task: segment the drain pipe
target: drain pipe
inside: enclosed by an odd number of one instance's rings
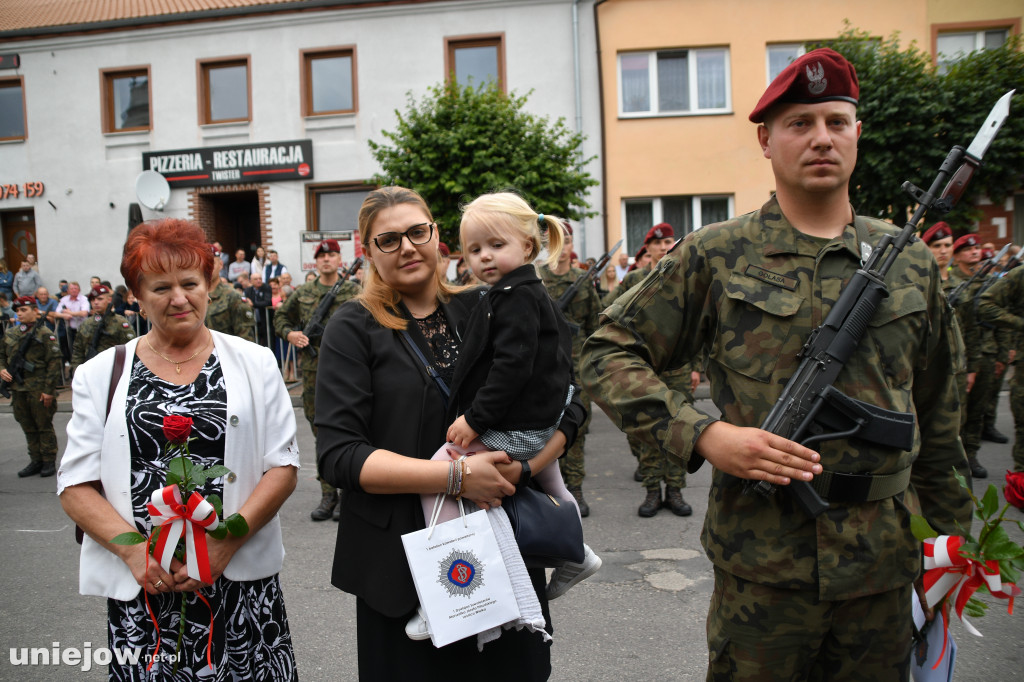
[[[581,70],[579,36],[579,16],[578,7],[580,0],[573,0],[571,10],[573,38],[573,51],[575,98],[575,128],[577,133],[582,135],[583,131],[582,98],[581,89]],[[584,261],[586,257],[586,215],[580,217],[580,228],[578,232],[581,238],[576,251],[583,255]]]

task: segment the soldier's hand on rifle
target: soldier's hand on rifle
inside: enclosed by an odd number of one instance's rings
[[[975,382],[976,376],[976,372],[972,372],[967,374],[966,383],[966,388],[967,394],[971,392]]]
[[[13,376],[5,369],[0,370],[0,379],[6,382],[13,382]]]
[[[54,396],[49,394],[41,393],[40,396],[40,402],[42,402],[45,407],[50,407],[54,399]]]
[[[723,421],[718,421],[705,428],[695,445],[695,451],[722,472],[744,479],[763,480],[776,485],[788,485],[792,478],[809,481],[822,471],[819,454],[797,443],[758,428],[736,426]]]
[[[288,332],[287,341],[298,348],[304,348],[309,345],[309,338],[300,331],[296,331]]]

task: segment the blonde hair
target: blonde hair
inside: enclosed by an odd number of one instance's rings
[[[463,207],[461,228],[465,228],[468,219],[477,220],[508,239],[514,238],[524,240],[532,246],[527,262],[532,262],[539,255],[543,245],[542,229],[547,228],[549,255],[545,263],[550,267],[557,263],[564,242],[562,220],[558,217],[535,213],[523,198],[512,192],[502,192],[481,195]],[[466,252],[465,242],[460,233],[461,251]]]
[[[356,298],[371,314],[382,327],[398,330],[406,330],[408,322],[399,312],[401,294],[382,279],[374,266],[372,259],[366,259],[362,292]],[[358,228],[363,249],[368,250],[374,246],[370,236],[373,224],[381,211],[403,204],[412,204],[423,210],[432,223],[433,218],[428,206],[421,196],[413,190],[397,186],[389,186],[373,190],[364,200],[358,213]],[[445,302],[454,294],[467,288],[451,285],[435,267],[438,301]]]

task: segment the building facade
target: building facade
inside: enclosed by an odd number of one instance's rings
[[[37,253],[41,275],[51,287],[61,278],[85,280],[94,273],[117,283],[121,248],[131,223],[166,216],[194,219],[230,254],[242,248],[250,259],[257,244],[275,248],[292,271],[311,263],[312,250],[299,239],[305,231],[354,231],[359,204],[371,188],[366,182],[380,169],[366,144],[396,126],[396,114],[453,72],[460,82],[496,78],[507,92],[532,92],[525,107],[533,114],[559,119],[588,136],[584,156],[596,155],[600,138],[596,70],[593,56],[592,1],[548,0],[345,1],[187,0],[176,14],[163,14],[166,3],[64,2],[66,11],[54,18],[30,0],[4,0],[36,15],[13,12],[0,20],[0,219],[5,260],[14,268],[27,253]],[[598,254],[603,246],[604,224],[591,218],[583,226],[584,241]],[[602,204],[597,187],[590,204]],[[587,169],[599,179],[599,163]]]

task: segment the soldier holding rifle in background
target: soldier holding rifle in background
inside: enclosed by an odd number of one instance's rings
[[[939,533],[958,534],[955,520],[970,526],[970,500],[952,474],[965,457],[958,435],[959,407],[953,375],[955,330],[934,259],[926,246],[887,223],[853,214],[848,186],[856,162],[861,123],[857,119],[858,82],[853,66],[832,49],[816,49],[798,58],[773,81],[750,116],[764,157],[771,161],[777,192],[759,210],[691,233],[663,259],[645,281],[604,312],[600,329],[584,344],[582,382],[617,425],[691,468],[705,457],[715,469],[701,542],[714,565],[715,585],[708,616],[709,680],[906,679],[910,673],[912,589],[921,567],[921,546],[910,531],[910,510],[921,512]],[[760,427],[802,362],[801,349],[840,301],[840,293],[876,247],[895,258],[885,262],[884,295],[829,386],[876,409],[917,416],[905,422],[907,450],[853,436],[814,443],[815,450]],[[660,371],[704,358],[712,396],[721,416],[700,409],[662,379]],[[813,478],[826,509],[809,511],[797,500]],[[951,153],[935,186],[958,167],[957,156]],[[773,484],[762,495],[755,482]]]
[[[301,367],[303,388],[302,393],[304,413],[316,438],[317,430],[313,423],[315,399],[315,387],[322,330],[330,318],[342,303],[358,295],[360,288],[351,281],[341,281],[342,276],[339,270],[341,263],[340,246],[336,239],[328,239],[320,242],[316,249],[314,257],[319,275],[317,279],[303,284],[290,295],[276,312],[273,322],[276,334],[297,348],[302,355]],[[318,477],[322,490],[322,501],[310,514],[313,521],[323,521],[328,519],[340,504],[339,491]],[[335,292],[333,301],[319,320],[313,320],[323,298],[340,282],[340,287]],[[319,327],[319,334],[308,336],[305,331],[311,322],[318,323],[311,326]]]

